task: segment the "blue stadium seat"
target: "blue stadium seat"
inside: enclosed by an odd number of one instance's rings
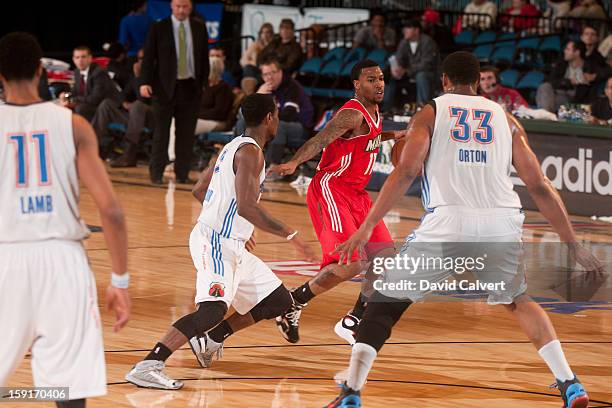
[[[490,43],[496,40],[497,34],[496,32],[492,31],[484,31],[478,35],[474,42],[474,44]]]
[[[337,98],[348,99],[352,98],[356,95],[355,94],[354,90],[346,89],[334,89],[332,92],[332,96]]]
[[[350,77],[352,68],[356,65],[358,61],[356,60],[348,63],[343,67],[340,73],[340,76],[345,77]]]
[[[540,42],[540,38],[525,38],[518,41],[517,48],[520,49],[529,49],[534,50],[538,49]]]
[[[475,36],[475,32],[471,30],[465,30],[467,31],[462,31],[462,32],[455,36],[454,40],[456,44],[461,45],[470,45],[473,43]]]
[[[508,87],[515,88],[517,84],[520,75],[518,71],[513,69],[507,69],[509,70],[505,70],[500,73],[500,79],[501,85]]]
[[[322,65],[322,60],[319,58],[311,58],[303,63],[299,70],[300,73],[310,73],[315,74],[319,73],[320,70]]]
[[[332,60],[337,59],[341,61],[342,61],[348,50],[346,48],[342,47],[337,47],[328,51],[323,57],[323,62],[326,63]]]
[[[230,142],[230,141],[234,139],[234,135],[233,131],[227,131],[223,132],[218,131],[214,132],[210,132],[206,133],[206,140],[211,141],[223,143],[225,144]]]
[[[334,59],[323,66],[323,68],[319,71],[320,75],[333,76],[339,76],[341,71],[342,65],[341,61],[337,59]]]
[[[480,45],[474,49],[473,54],[480,60],[489,60],[491,54],[493,50],[493,45]]]
[[[511,63],[513,60],[515,52],[515,45],[506,45],[501,47],[495,49],[495,50],[491,56],[491,61],[496,64],[502,62],[506,62]]]
[[[553,37],[547,37],[543,39],[539,47],[540,52],[541,51],[552,51],[561,52],[561,41],[560,37],[556,36],[551,36]]]
[[[539,85],[543,82],[544,78],[544,74],[539,71],[530,71],[523,76],[518,82],[516,86],[517,89],[537,89]]]
[[[367,56],[367,58],[375,62],[380,65],[382,69],[385,69],[388,63],[387,59],[388,55],[388,52],[384,49],[379,48],[372,50]]]
[[[367,51],[364,48],[361,47],[353,49],[346,54],[342,62],[345,64],[349,62],[356,61],[360,61],[364,59],[366,55]]]

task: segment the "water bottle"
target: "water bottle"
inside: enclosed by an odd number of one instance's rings
[[[558,111],[558,117],[559,121],[567,121],[568,119],[568,110],[566,106],[565,105],[561,105]]]

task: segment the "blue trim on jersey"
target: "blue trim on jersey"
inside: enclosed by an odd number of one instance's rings
[[[430,193],[429,182],[426,174],[425,167],[423,167],[423,170],[421,180],[422,199],[422,203],[424,208],[428,213],[433,212],[433,208],[429,208],[430,198]]]
[[[237,203],[235,199],[232,199],[224,220],[224,222],[221,231],[221,235],[226,238],[230,238],[231,229],[232,231],[234,217],[237,211]]]
[[[211,241],[212,257],[213,261],[214,269],[213,273],[219,275],[224,276],[224,265],[222,259],[221,246],[219,236],[219,234],[214,231],[212,232]]]

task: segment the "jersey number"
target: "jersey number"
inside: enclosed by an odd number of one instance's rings
[[[488,144],[493,142],[493,129],[490,123],[492,115],[491,111],[479,109],[467,109],[459,107],[450,107],[450,116],[456,119],[454,127],[451,130],[451,137],[454,141],[463,142],[467,142],[472,138],[477,142],[483,144]],[[471,119],[479,121],[476,129],[471,129],[470,124],[467,122],[470,115],[471,111]]]
[[[50,173],[50,163],[48,157],[48,140],[46,132],[33,132],[28,135],[21,133],[16,133],[8,134],[8,142],[14,145],[16,162],[16,186],[25,188],[29,185],[29,172],[28,145],[33,144],[35,148],[37,161],[38,173],[38,186],[47,186],[51,184]]]

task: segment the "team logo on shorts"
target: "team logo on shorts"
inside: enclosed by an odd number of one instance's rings
[[[225,288],[223,284],[218,282],[212,282],[210,286],[209,292],[209,296],[218,297],[224,297]]]

